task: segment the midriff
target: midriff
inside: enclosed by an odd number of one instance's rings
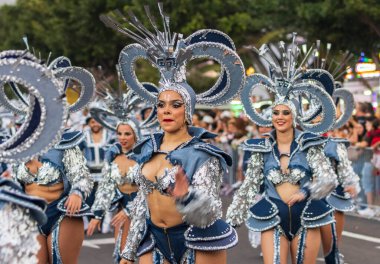
[[[287,182],[280,184],[276,185],[276,190],[282,200],[286,203],[287,203],[292,195],[296,193],[300,190],[300,186],[298,185],[296,185]]]
[[[123,193],[128,194],[138,191],[138,189],[137,185],[125,184],[121,185],[118,185],[118,189]]]
[[[64,185],[62,182],[49,186],[39,185],[35,183],[27,184],[25,187],[25,192],[30,195],[35,196],[37,196],[44,199],[49,203],[50,203],[60,198],[64,190]]]
[[[151,220],[154,225],[164,228],[167,228],[179,225],[179,224],[183,223],[182,216],[177,210],[175,200],[173,197],[167,196],[160,194],[161,193],[154,189],[152,193],[148,194],[147,198],[148,204]]]

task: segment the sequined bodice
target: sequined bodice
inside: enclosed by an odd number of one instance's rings
[[[112,162],[110,166],[110,177],[115,181],[117,185],[132,184],[134,183],[133,176],[133,174],[134,166],[131,166],[128,171],[124,174],[122,175],[120,172],[120,170],[118,165],[116,162]]]
[[[159,177],[155,176],[156,180],[155,182],[148,179],[142,174],[142,169],[143,165],[142,164],[139,168],[137,180],[137,184],[138,184],[140,189],[144,191],[147,194],[152,193],[154,189],[155,190],[159,191],[162,195],[167,195],[167,192],[166,192],[169,187],[175,183],[175,175],[178,170],[178,167],[174,167],[169,169],[167,168],[162,176]]]
[[[305,178],[305,172],[299,169],[295,168],[293,169],[289,169],[289,173],[284,173],[277,169],[273,169],[269,171],[268,175],[266,177],[275,185],[281,184],[286,182],[288,183],[295,184],[299,184],[299,182],[304,176]]]
[[[26,184],[35,183],[42,185],[48,185],[55,184],[63,181],[62,180],[62,179],[60,171],[47,162],[43,162],[41,167],[38,170],[36,174],[32,174],[29,170],[24,163],[19,165],[17,168],[16,176],[19,181]]]

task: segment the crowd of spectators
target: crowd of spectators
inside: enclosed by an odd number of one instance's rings
[[[356,173],[360,176],[362,191],[358,198],[359,204],[362,204],[361,210],[357,211],[361,214],[368,216],[373,216],[377,213],[373,208],[380,196],[380,113],[375,113],[371,103],[359,102],[351,119],[341,128],[328,132],[326,136],[345,138],[350,142],[349,157]],[[233,165],[225,175],[223,187],[221,191],[223,195],[228,195],[238,188],[244,179],[243,168],[243,153],[239,146],[244,140],[252,138],[260,138],[265,133],[269,132],[271,128],[258,127],[248,119],[244,112],[239,113],[228,110],[223,110],[222,109],[198,109],[193,116],[193,125],[204,128],[213,133],[217,134],[217,138],[213,139],[213,143],[231,155],[233,159]],[[69,118],[69,126],[75,129],[87,129],[86,120],[89,120],[89,114],[87,108],[81,113],[77,113]],[[19,125],[17,119],[15,126]]]

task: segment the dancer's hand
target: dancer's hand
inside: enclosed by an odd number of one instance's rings
[[[170,191],[170,194],[175,198],[181,198],[187,194],[188,192],[189,184],[186,174],[185,176],[185,172],[182,167],[180,167],[177,172],[175,176],[175,184],[174,188]]]
[[[101,220],[99,219],[94,219],[96,218],[92,219],[91,219],[90,223],[88,225],[87,232],[87,236],[92,236],[96,228],[97,228],[98,231],[102,230],[101,229]]]
[[[70,194],[64,205],[67,211],[66,214],[70,216],[74,215],[77,211],[78,213],[81,207],[82,201],[82,200],[80,196],[77,194],[74,193]]]
[[[293,194],[288,201],[288,205],[291,206],[298,202],[302,201],[306,198],[305,196],[302,192],[298,192],[294,194]]]
[[[117,228],[121,226],[127,219],[128,217],[124,211],[125,210],[122,210],[119,212],[112,218],[111,225]]]
[[[353,198],[357,196],[357,190],[354,185],[348,185],[350,186],[346,186],[344,189],[344,192],[350,193],[348,194]]]

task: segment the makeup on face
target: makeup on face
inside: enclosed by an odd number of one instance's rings
[[[118,126],[117,133],[117,137],[119,142],[122,146],[123,149],[128,149],[132,148],[136,141],[134,133],[132,128],[127,124],[121,124]]]
[[[288,106],[284,105],[278,105],[273,109],[272,110],[272,123],[275,129],[281,132],[287,131],[293,127],[293,120],[292,113]]]
[[[285,116],[291,115],[291,111],[289,110],[273,110],[272,113],[272,115],[277,116],[281,114]]]
[[[158,119],[163,130],[167,132],[174,132],[182,128],[185,121],[185,104],[180,94],[174,91],[169,90],[161,93],[159,99],[157,103],[157,113]]]

